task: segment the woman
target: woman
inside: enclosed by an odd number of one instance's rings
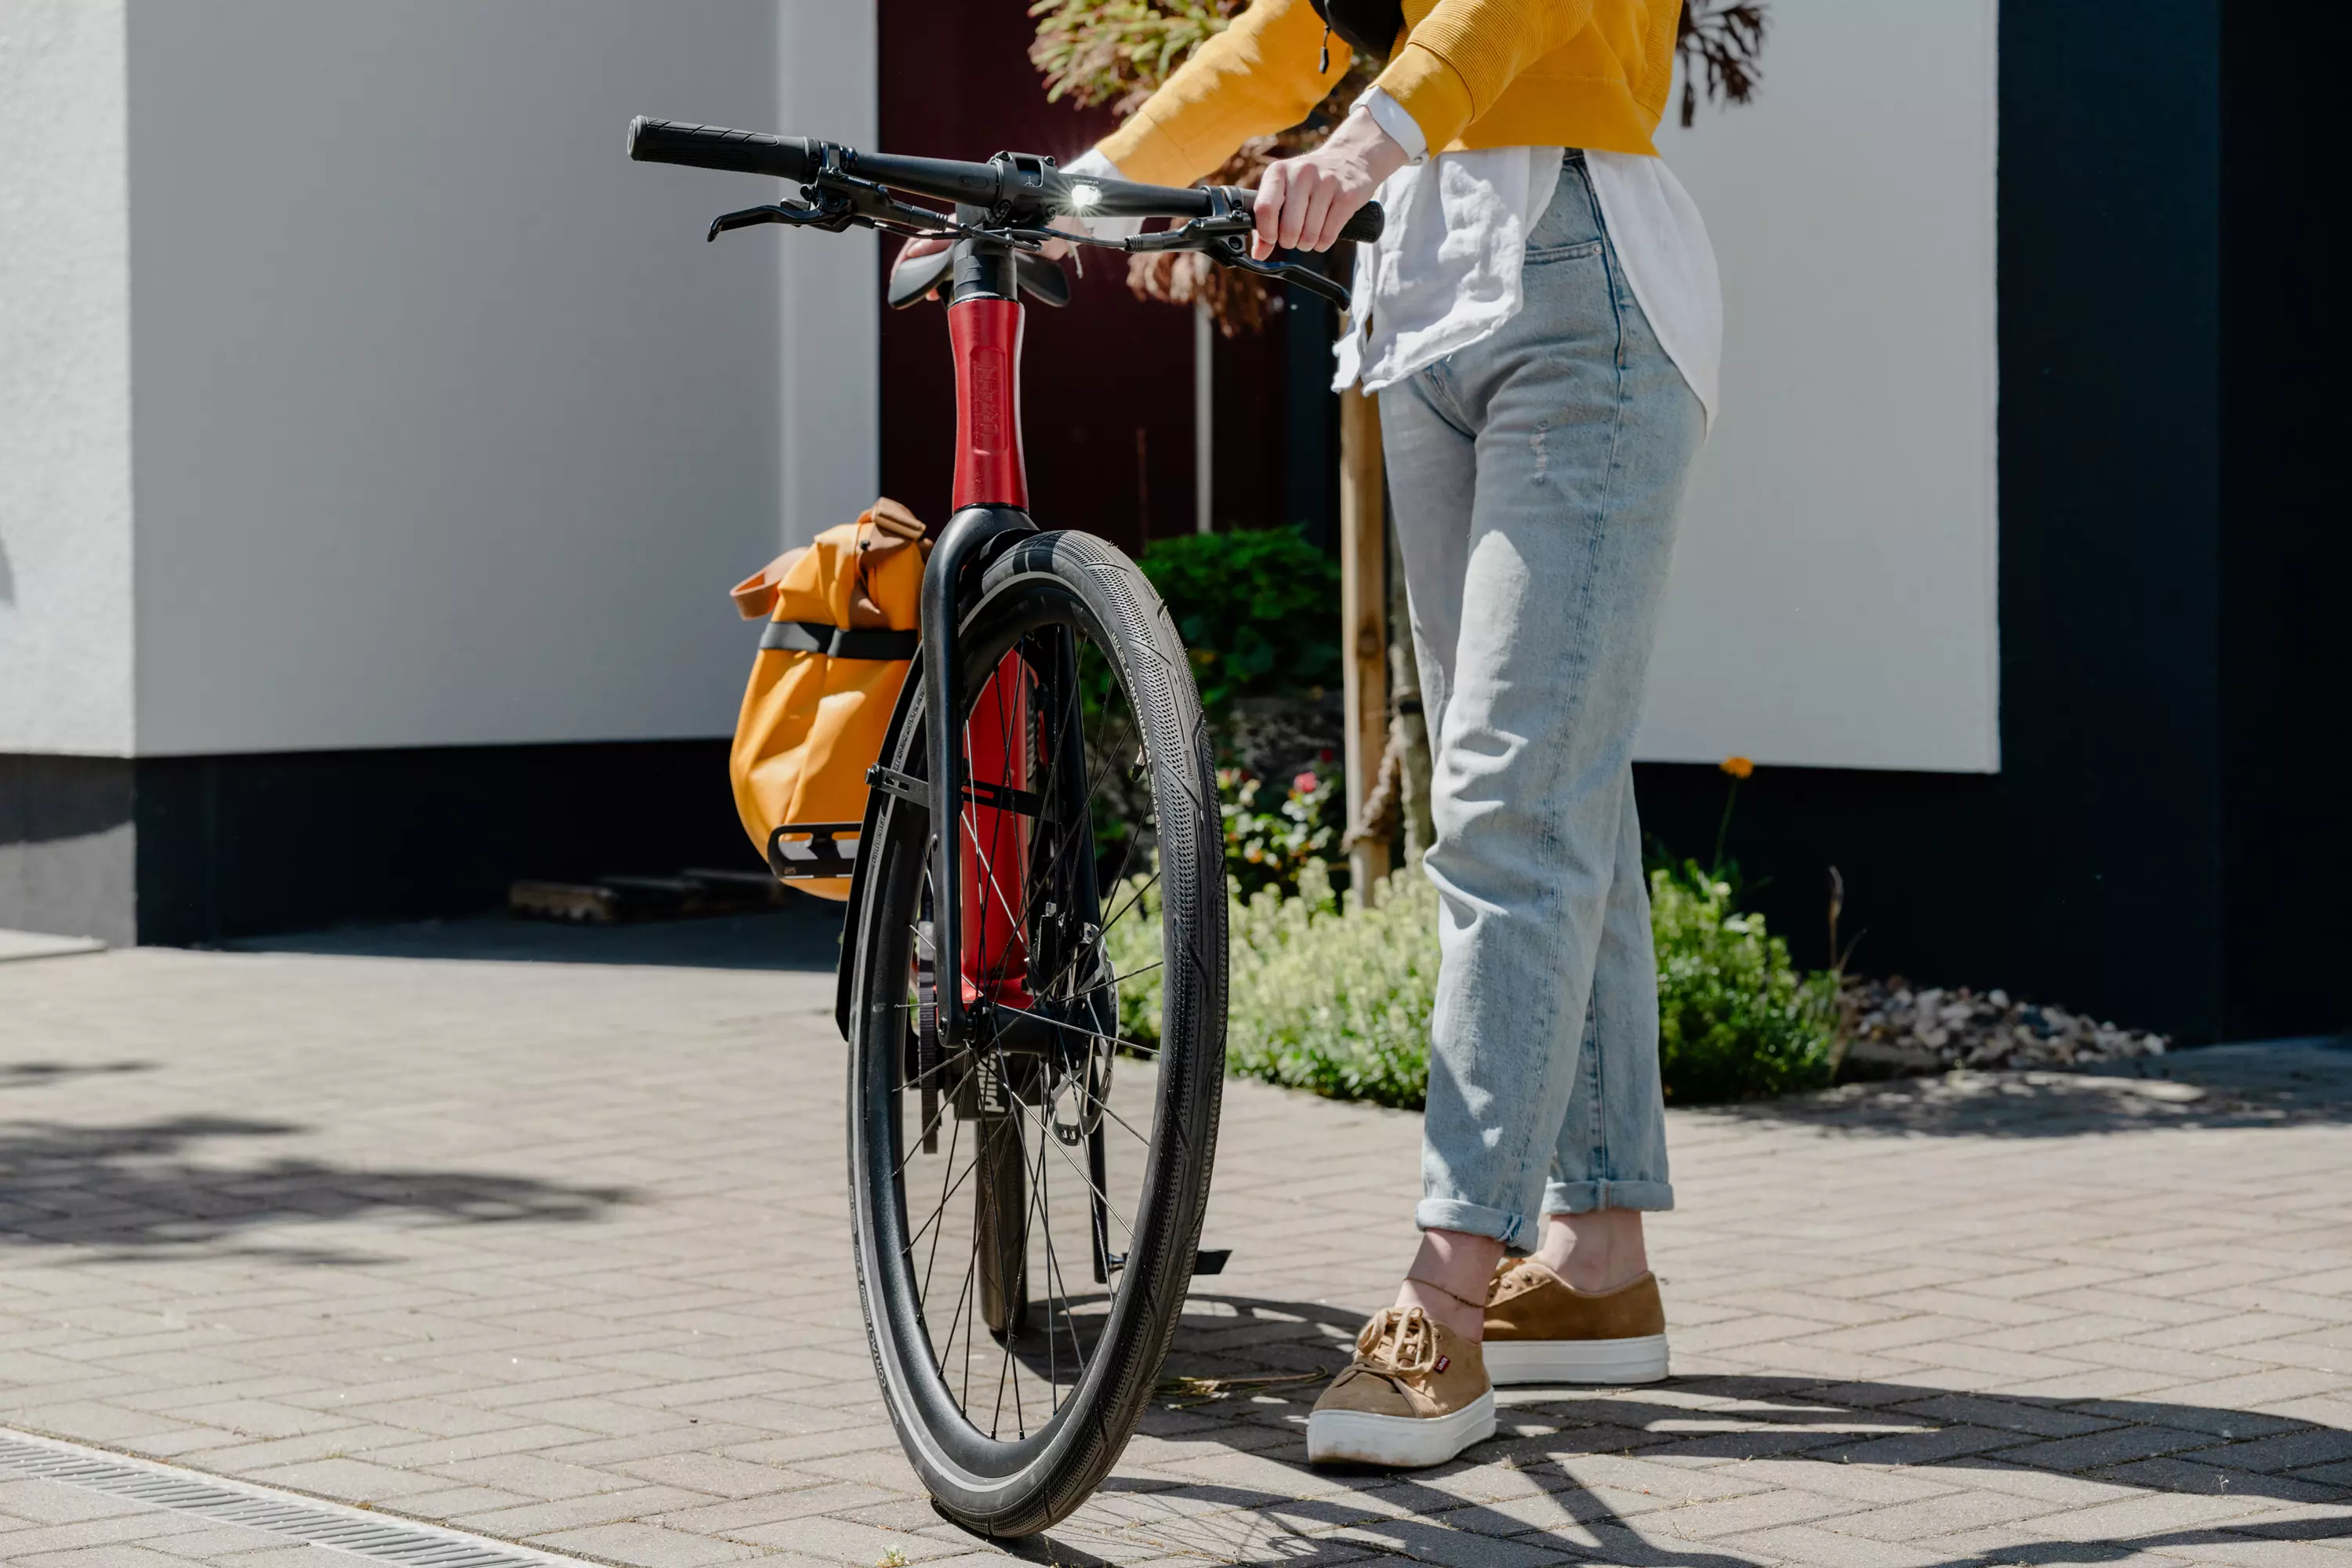
[[[1671,80],[1677,0],[1404,0],[1389,65],[1321,148],[1266,170],[1256,204],[1255,250],[1328,247],[1349,216],[1377,194],[1388,210],[1388,233],[1361,252],[1337,384],[1378,393],[1390,485],[1433,744],[1433,844],[1424,864],[1443,900],[1417,1256],[1308,1419],[1309,1458],[1403,1465],[1439,1464],[1493,1431],[1495,1382],[1636,1382],[1665,1375],[1664,1317],[1644,1253],[1641,1214],[1671,1206],[1658,1071],[1655,973],[1629,758],[1681,497],[1714,400],[1721,312],[1713,257],[1696,211],[1651,145]],[[1074,171],[1176,184],[1204,177],[1247,139],[1297,123],[1348,68],[1311,0],[1255,0]],[[1327,0],[1343,24],[1379,5]]]

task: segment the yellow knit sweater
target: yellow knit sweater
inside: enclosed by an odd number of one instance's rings
[[[1680,0],[1403,0],[1404,31],[1378,82],[1414,118],[1433,152],[1516,145],[1559,145],[1654,155],[1651,138],[1668,96]],[[1308,0],[1255,0],[1229,26],[1202,46],[1100,149],[1130,181],[1187,185],[1218,167],[1246,140],[1297,125],[1335,87],[1347,69],[1347,50],[1334,34],[1331,70],[1316,69],[1324,26]]]

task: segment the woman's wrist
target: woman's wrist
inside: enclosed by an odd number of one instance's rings
[[[1339,148],[1360,160],[1374,188],[1414,160],[1412,154],[1386,131],[1366,105],[1359,104],[1349,113],[1326,146]]]

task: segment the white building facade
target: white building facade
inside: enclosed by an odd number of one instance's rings
[[[205,933],[204,916],[156,908],[206,848],[172,796],[253,788],[253,758],[308,757],[302,786],[265,789],[318,839],[371,831],[341,815],[401,752],[504,748],[506,779],[481,805],[499,816],[547,791],[597,795],[593,745],[705,742],[730,728],[746,657],[723,590],[794,536],[856,512],[875,493],[874,247],[866,236],[780,246],[772,235],[705,247],[711,215],[773,197],[760,181],[627,163],[623,132],[635,112],[871,139],[875,101],[872,16],[817,0],[530,0],[467,6],[426,0],[5,0],[0,6],[0,923],[166,941]],[[382,858],[431,853],[431,844],[375,843]]]

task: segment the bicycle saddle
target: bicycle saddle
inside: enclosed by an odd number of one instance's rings
[[[909,261],[899,261],[893,268],[888,279],[887,302],[892,309],[906,309],[926,298],[944,279],[953,256],[952,247]],[[1041,304],[1054,308],[1066,305],[1072,298],[1068,276],[1059,265],[1026,253],[1016,254],[1016,272],[1019,289]]]

